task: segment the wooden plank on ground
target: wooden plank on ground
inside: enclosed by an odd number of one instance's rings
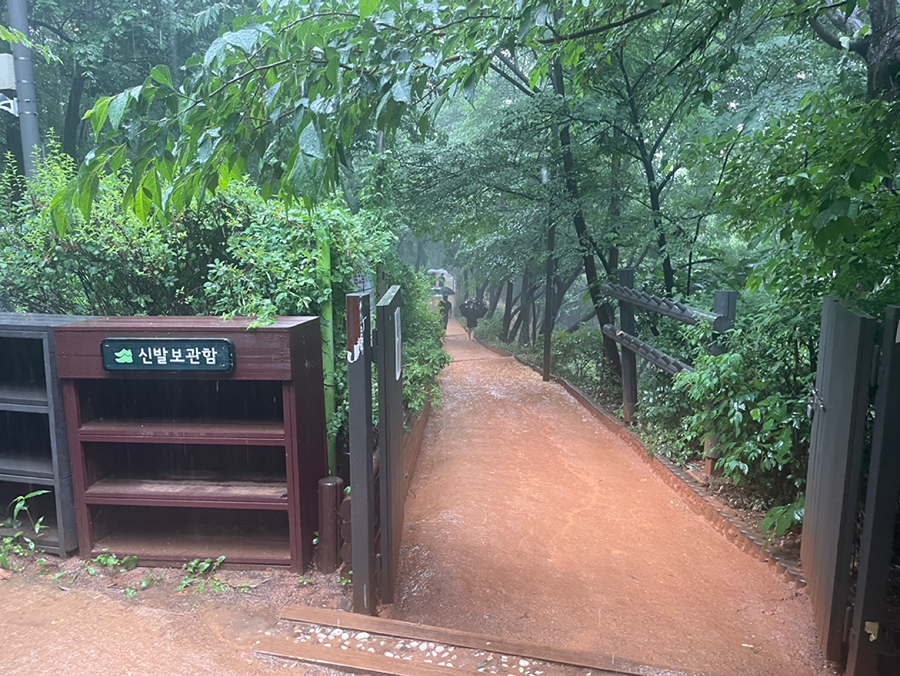
[[[648,666],[586,651],[579,651],[543,645],[514,641],[492,636],[451,629],[421,625],[383,618],[321,608],[294,605],[284,609],[280,617],[285,620],[338,627],[356,631],[361,631],[420,641],[427,641],[545,661],[587,668],[617,674],[638,675],[647,673]],[[704,676],[697,672],[685,672],[685,676]],[[669,670],[674,674],[679,672]]]
[[[332,667],[364,674],[377,674],[385,676],[447,676],[449,669],[438,665],[386,657],[382,655],[356,650],[343,650],[335,647],[327,648],[320,645],[299,642],[289,639],[273,637],[265,637],[254,648],[255,652],[266,655]]]

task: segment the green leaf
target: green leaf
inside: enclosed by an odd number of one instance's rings
[[[398,82],[393,85],[391,92],[391,94],[394,100],[400,103],[404,103],[409,104],[411,101],[411,96],[410,85],[408,81],[404,82]]]
[[[322,160],[325,160],[324,151],[319,136],[314,126],[311,122],[301,132],[298,139],[298,144],[302,152],[314,158]]]
[[[213,40],[206,52],[203,62],[204,69],[209,69],[213,61],[217,61],[223,54],[226,46],[224,39],[220,37]]]
[[[225,43],[233,46],[246,54],[251,54],[254,50],[258,38],[260,34],[256,28],[244,28],[236,32],[226,32],[222,37]]]
[[[110,169],[113,174],[117,173],[125,163],[126,157],[126,148],[123,143],[115,152],[110,159]]]
[[[295,194],[303,197],[314,203],[317,201],[322,181],[322,173],[320,170],[321,165],[319,160],[311,158],[302,152],[297,158],[289,178],[291,186]]]
[[[358,5],[360,17],[364,19],[371,15],[375,10],[377,8],[378,0],[359,0]]]
[[[96,101],[94,106],[86,115],[87,117],[89,114],[96,141],[105,121],[106,121],[109,106],[112,99],[111,97],[102,97]]]
[[[157,65],[151,70],[150,77],[156,82],[170,88],[174,89],[174,86],[168,66],[162,65]]]
[[[124,115],[127,105],[127,94],[123,92],[113,98],[108,107],[108,115],[111,126],[113,130],[118,130]]]
[[[137,190],[134,198],[133,207],[134,213],[140,221],[145,223],[148,222],[149,217],[152,207],[152,198],[149,190],[142,186]]]

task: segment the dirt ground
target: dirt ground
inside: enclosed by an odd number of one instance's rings
[[[0,635],[2,639],[2,674],[10,676],[132,676],[218,675],[257,676],[280,673],[339,674],[333,670],[255,656],[252,648],[257,639],[274,628],[283,605],[295,603],[345,609],[352,605],[349,588],[341,585],[337,577],[308,572],[303,576],[282,571],[218,571],[216,588],[176,590],[183,572],[176,569],[138,568],[125,572],[75,558],[62,560],[47,556],[47,566],[38,565],[38,556],[18,561],[25,569],[0,582]],[[126,596],[125,589],[135,589],[133,597]],[[148,587],[141,590],[141,581],[148,579]]]
[[[809,599],[766,566],[738,549],[684,504],[637,455],[591,416],[557,384],[542,382],[540,376],[509,357],[500,357],[467,339],[461,327],[453,322],[445,346],[455,360],[441,375],[442,406],[432,413],[408,498],[395,618],[602,653],[644,663],[730,676],[809,676],[832,673],[819,652]]]

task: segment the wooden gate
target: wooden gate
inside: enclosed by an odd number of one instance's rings
[[[870,316],[851,310],[832,298],[826,298],[823,305],[816,387],[811,399],[815,409],[811,440],[801,555],[803,567],[824,653],[831,660],[841,660],[847,618],[852,548],[860,469],[874,345],[875,320]]]
[[[401,344],[401,321],[400,317],[401,297],[400,286],[391,287],[376,305],[376,359],[378,367],[379,435],[379,477],[381,529],[379,543],[381,595],[382,603],[393,603],[394,591],[402,531],[404,500],[403,451],[403,394]]]
[[[373,332],[370,319],[370,296],[365,293],[347,294],[348,399],[349,411],[351,500],[351,526],[354,611],[374,615],[377,605],[377,592],[380,588],[381,603],[393,603],[403,519],[404,491],[403,458],[403,414],[400,304],[401,300],[400,286],[391,287],[376,306],[377,330]],[[378,366],[378,457],[376,470],[372,415],[372,362]]]
[[[884,650],[886,641],[882,626],[885,618],[886,600],[894,540],[894,533],[900,489],[900,378],[900,306],[887,307],[882,345],[874,427],[857,580],[853,619],[849,639],[849,651],[846,676],[874,676],[878,671],[879,653]],[[886,667],[883,673],[899,673]]]

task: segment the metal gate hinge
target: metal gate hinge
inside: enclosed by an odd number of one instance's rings
[[[869,641],[873,642],[877,640],[879,631],[879,622],[865,622],[864,627],[865,632],[869,635]]]
[[[824,400],[821,397],[817,389],[813,388],[808,396],[807,401],[808,404],[807,409],[807,417],[812,418],[815,410],[818,409],[825,413],[826,409]]]

